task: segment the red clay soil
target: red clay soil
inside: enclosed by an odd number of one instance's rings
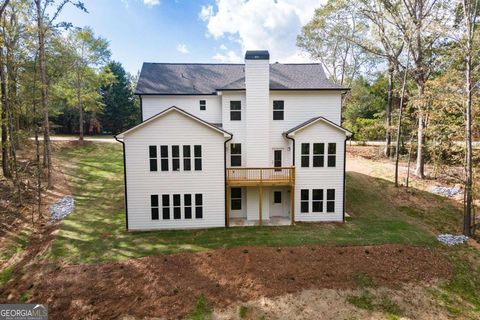
[[[0,303],[11,302],[29,289],[32,294],[30,302],[48,303],[50,319],[110,319],[128,315],[139,317],[163,317],[171,319],[184,317],[194,309],[198,297],[202,294],[213,307],[224,307],[236,301],[246,301],[263,296],[271,297],[300,291],[305,289],[324,288],[357,288],[356,278],[363,273],[378,286],[397,287],[407,283],[428,283],[448,277],[451,271],[450,264],[445,256],[431,248],[394,245],[342,247],[310,246],[285,248],[256,247],[225,249],[200,253],[184,253],[172,255],[161,255],[97,265],[67,265],[43,264],[28,272],[35,277],[28,276],[12,281],[0,291]]]

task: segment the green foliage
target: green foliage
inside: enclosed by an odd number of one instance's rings
[[[4,269],[0,272],[0,287],[7,283],[12,277],[13,271],[13,267],[8,267]]]
[[[212,318],[212,311],[206,300],[205,296],[203,294],[198,298],[197,303],[195,309],[192,313],[190,317],[191,320],[207,320]]]
[[[248,308],[246,306],[242,305],[241,307],[240,305],[239,312],[239,317],[241,318],[245,318],[247,314],[248,310]]]
[[[137,98],[134,95],[129,77],[120,63],[112,61],[106,66],[115,77],[115,82],[102,86],[101,90],[101,94],[103,98],[104,108],[100,120],[103,126],[103,130],[113,134],[117,134],[138,124],[140,119],[140,110]]]

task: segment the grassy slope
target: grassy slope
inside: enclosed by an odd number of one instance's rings
[[[258,245],[281,246],[308,244],[355,245],[387,243],[418,244],[434,245],[435,241],[434,236],[419,225],[433,213],[442,217],[444,221],[455,221],[460,213],[457,209],[444,199],[433,195],[417,192],[414,196],[437,204],[428,215],[423,209],[407,207],[389,200],[395,191],[390,182],[355,173],[349,173],[347,179],[347,211],[353,215],[346,224],[302,224],[292,227],[264,227],[224,228],[201,230],[125,233],[125,219],[123,208],[123,165],[120,145],[102,143],[73,148],[65,148],[60,151],[65,164],[73,166],[64,171],[72,173],[69,177],[76,200],[76,211],[62,222],[59,234],[53,245],[52,251],[53,257],[62,258],[71,263],[92,263],[143,256],[159,253],[173,253],[181,251],[198,251],[223,247],[246,245]]]

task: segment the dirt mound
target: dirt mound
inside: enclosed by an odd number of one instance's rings
[[[186,253],[171,255],[162,255],[99,265],[42,265],[35,273],[35,278],[23,278],[20,283],[11,283],[0,292],[0,302],[7,302],[7,296],[13,301],[29,289],[32,295],[29,301],[47,303],[52,319],[86,318],[93,319],[108,319],[128,315],[139,317],[152,316],[174,318],[185,316],[194,308],[196,301],[201,294],[215,307],[224,307],[236,301],[248,301],[262,296],[273,297],[306,289],[330,288],[335,289],[354,288],[358,287],[358,277],[365,278],[379,286],[394,287],[407,283],[430,282],[440,278],[447,278],[451,271],[448,260],[440,253],[430,248],[392,245],[360,247],[336,247],[314,246],[276,248],[256,247],[225,249],[201,253]]]

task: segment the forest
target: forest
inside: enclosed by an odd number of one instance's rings
[[[384,142],[383,156],[395,162],[397,170],[399,159],[407,159],[416,165],[412,172],[419,178],[426,178],[425,165],[432,164],[437,171],[448,172],[464,186],[464,234],[470,235],[474,226],[474,198],[479,159],[478,149],[474,148],[480,137],[479,97],[480,75],[478,19],[479,11],[478,0],[329,0],[325,5],[315,8],[314,18],[302,29],[297,39],[297,46],[323,65],[327,76],[336,83],[351,88],[343,97],[343,125],[353,132],[356,142],[379,140]],[[2,0],[0,6],[0,79],[2,183],[11,184],[16,198],[21,202],[23,190],[36,188],[39,209],[43,190],[53,188],[51,134],[76,134],[81,141],[86,134],[116,134],[139,123],[139,102],[133,94],[137,75],[127,74],[120,62],[112,61],[108,40],[99,36],[90,28],[79,28],[67,21],[60,21],[59,14],[68,6],[88,12],[83,2],[75,0]],[[35,155],[32,161],[20,162],[17,156],[26,140],[34,141],[32,151]],[[25,177],[36,178],[34,187]]]

